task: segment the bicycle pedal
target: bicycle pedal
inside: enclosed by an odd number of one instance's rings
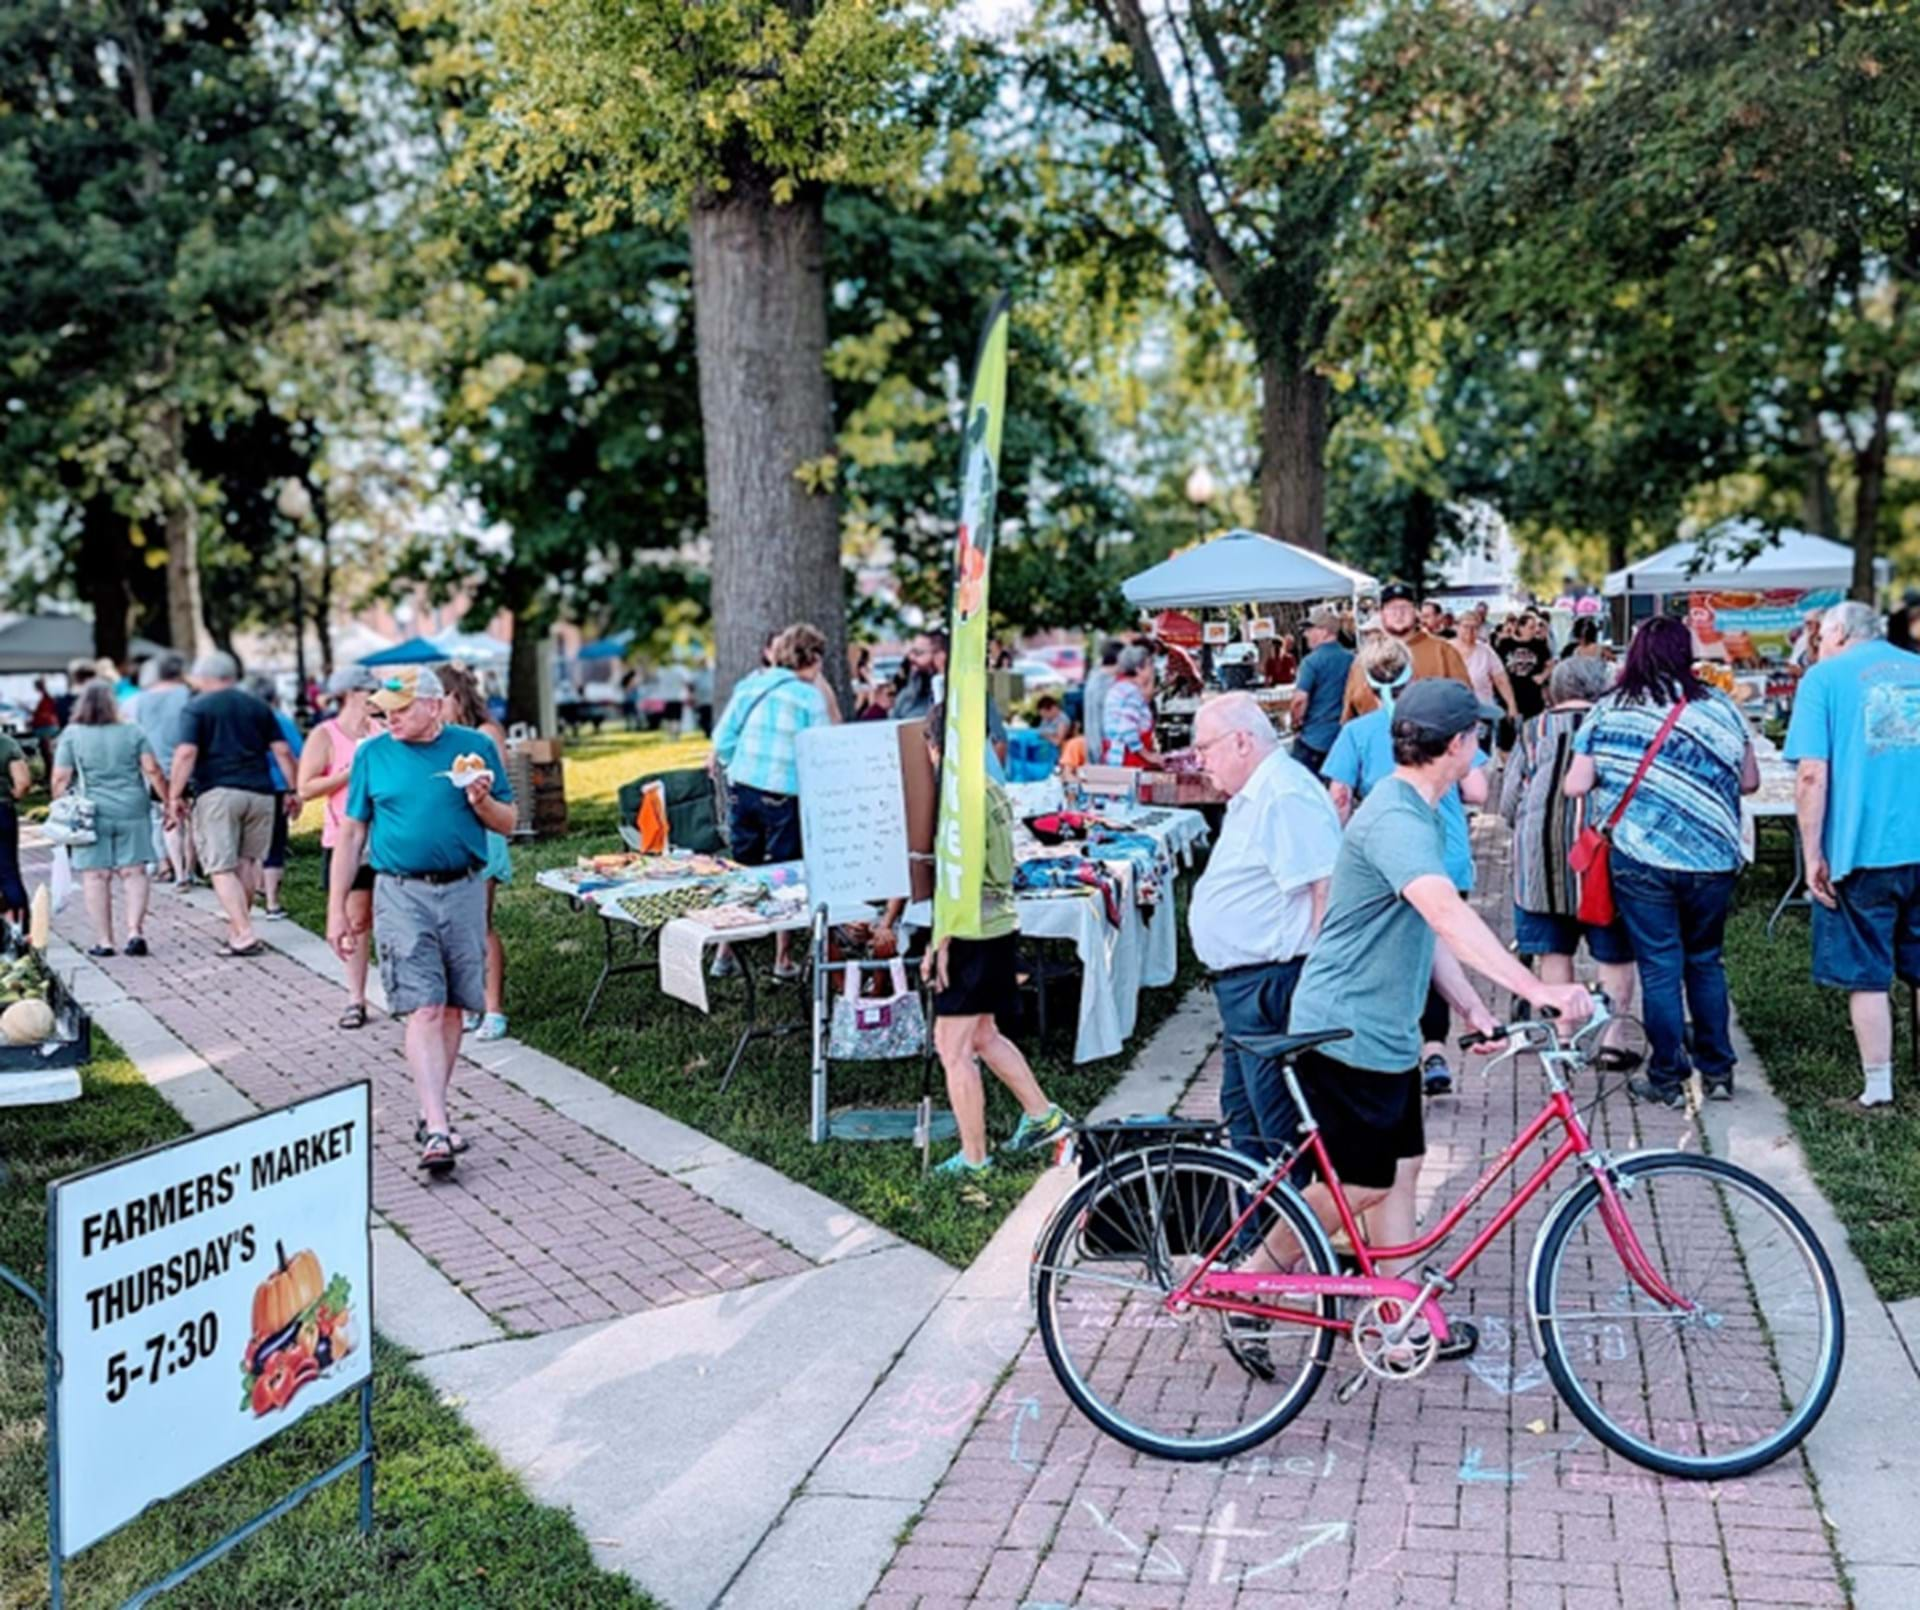
[[[1336,1402],[1343,1406],[1350,1403],[1374,1378],[1370,1371],[1362,1370],[1341,1383],[1335,1392]]]

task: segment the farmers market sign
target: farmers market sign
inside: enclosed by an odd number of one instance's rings
[[[53,1412],[57,1554],[68,1557],[371,1378],[370,1086],[363,1082],[59,1181],[49,1192],[49,1350],[59,1362]]]

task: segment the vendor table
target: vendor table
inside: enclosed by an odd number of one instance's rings
[[[1805,889],[1805,867],[1797,821],[1795,794],[1796,769],[1782,757],[1777,747],[1763,735],[1756,735],[1753,741],[1761,779],[1760,790],[1742,799],[1744,849],[1750,862],[1756,855],[1758,827],[1763,823],[1784,822],[1788,830],[1793,859],[1793,871],[1788,884],[1769,917],[1765,930],[1770,940],[1780,919],[1791,906],[1810,908],[1812,901]]]
[[[1030,939],[1071,941],[1084,969],[1074,1060],[1082,1062],[1118,1054],[1135,1027],[1139,990],[1171,983],[1178,969],[1177,914],[1170,886],[1157,906],[1143,908],[1135,897],[1131,866],[1113,863],[1121,883],[1120,923],[1109,922],[1102,900],[1093,894],[1022,895],[1016,901],[1020,930]],[[785,933],[805,934],[811,921],[804,889],[792,880],[796,867],[751,869],[755,873],[786,876],[780,915],[747,926],[712,928],[686,917],[647,923],[623,910],[622,897],[672,886],[672,879],[595,879],[574,868],[549,869],[537,875],[536,883],[600,918],[603,944],[602,965],[581,1015],[582,1028],[591,1022],[612,979],[660,971],[660,943],[669,926],[689,943],[698,938],[702,957],[713,945],[741,946]],[[1178,807],[1119,807],[1106,813],[1116,826],[1155,838],[1174,867],[1186,865],[1209,836],[1202,813]],[[766,1023],[761,1017],[763,991],[744,962],[741,969],[747,1019],[722,1078],[724,1090],[752,1042],[806,1029],[806,1019]],[[930,922],[930,908],[924,901],[906,912],[905,924],[925,928]],[[705,1003],[663,981],[663,991],[705,1009]]]
[[[1085,1063],[1119,1053],[1136,1027],[1139,990],[1171,984],[1178,970],[1177,914],[1171,887],[1156,907],[1142,907],[1134,897],[1128,868],[1119,925],[1109,923],[1101,899],[1087,894],[1022,895],[1015,899],[1019,932],[1028,939],[1072,942],[1083,970],[1074,1060]],[[1209,835],[1199,811],[1169,807],[1138,808],[1126,829],[1157,838],[1176,867],[1187,865]],[[922,902],[908,909],[904,921],[921,928],[931,922],[929,904]]]
[[[659,944],[668,921],[650,922],[631,916],[619,903],[622,896],[673,886],[670,879],[648,879],[580,884],[576,869],[558,868],[536,875],[538,886],[567,897],[577,910],[591,910],[600,920],[603,944],[603,963],[582,1012],[579,1025],[584,1028],[592,1021],[609,982],[616,978],[660,971]],[[720,1084],[723,1093],[735,1075],[748,1047],[755,1041],[806,1030],[806,1019],[770,1023],[760,1020],[760,989],[751,963],[743,960],[737,973],[744,995],[746,1024],[736,1042]],[[791,901],[791,915],[723,930],[688,924],[701,930],[703,946],[701,961],[705,966],[705,947],[723,943],[737,948],[784,933],[804,933],[810,924],[803,899]],[[622,960],[622,934],[627,946]]]

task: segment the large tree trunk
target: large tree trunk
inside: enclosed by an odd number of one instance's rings
[[[1324,457],[1327,437],[1328,391],[1326,379],[1309,368],[1274,357],[1262,363],[1260,502],[1260,530],[1322,554],[1328,549],[1324,521],[1325,483]]]
[[[835,450],[825,360],[827,335],[823,212],[820,194],[810,189],[786,206],[773,203],[766,175],[748,172],[723,194],[707,194],[692,209],[690,237],[711,556],[711,587],[717,659],[715,705],[722,707],[735,682],[756,667],[767,634],[796,621],[811,621],[828,639],[826,667],[846,704],[845,609],[838,500],[830,490],[809,490],[797,474],[803,465],[822,464]]]
[[[540,669],[552,623],[547,613],[529,602],[526,607],[512,608],[512,635],[508,675],[507,698],[509,725],[522,723],[537,731],[540,724]]]
[[[1432,494],[1417,488],[1409,496],[1404,507],[1400,546],[1400,566],[1397,578],[1424,592],[1426,575],[1439,535],[1439,511]]]
[[[1830,476],[1828,447],[1821,426],[1820,416],[1816,409],[1810,409],[1801,418],[1800,432],[1805,458],[1802,498],[1802,522],[1807,532],[1828,537],[1838,536],[1838,515]]]
[[[133,599],[128,575],[133,553],[127,518],[116,511],[107,497],[95,497],[83,507],[76,571],[82,595],[92,611],[94,624],[94,653],[123,665],[127,662]]]
[[[1889,447],[1889,427],[1894,398],[1894,376],[1889,369],[1876,381],[1873,398],[1873,425],[1868,441],[1856,459],[1853,534],[1853,572],[1850,593],[1856,600],[1872,603],[1875,595],[1874,562],[1879,546],[1879,529]]]

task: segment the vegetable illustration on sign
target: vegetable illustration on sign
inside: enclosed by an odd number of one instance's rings
[[[254,1293],[250,1338],[242,1365],[242,1412],[250,1411],[257,1417],[285,1407],[308,1382],[320,1378],[351,1351],[353,1344],[349,1283],[339,1274],[327,1282],[314,1252],[301,1249],[289,1259],[282,1244],[275,1242],[277,1265]]]

